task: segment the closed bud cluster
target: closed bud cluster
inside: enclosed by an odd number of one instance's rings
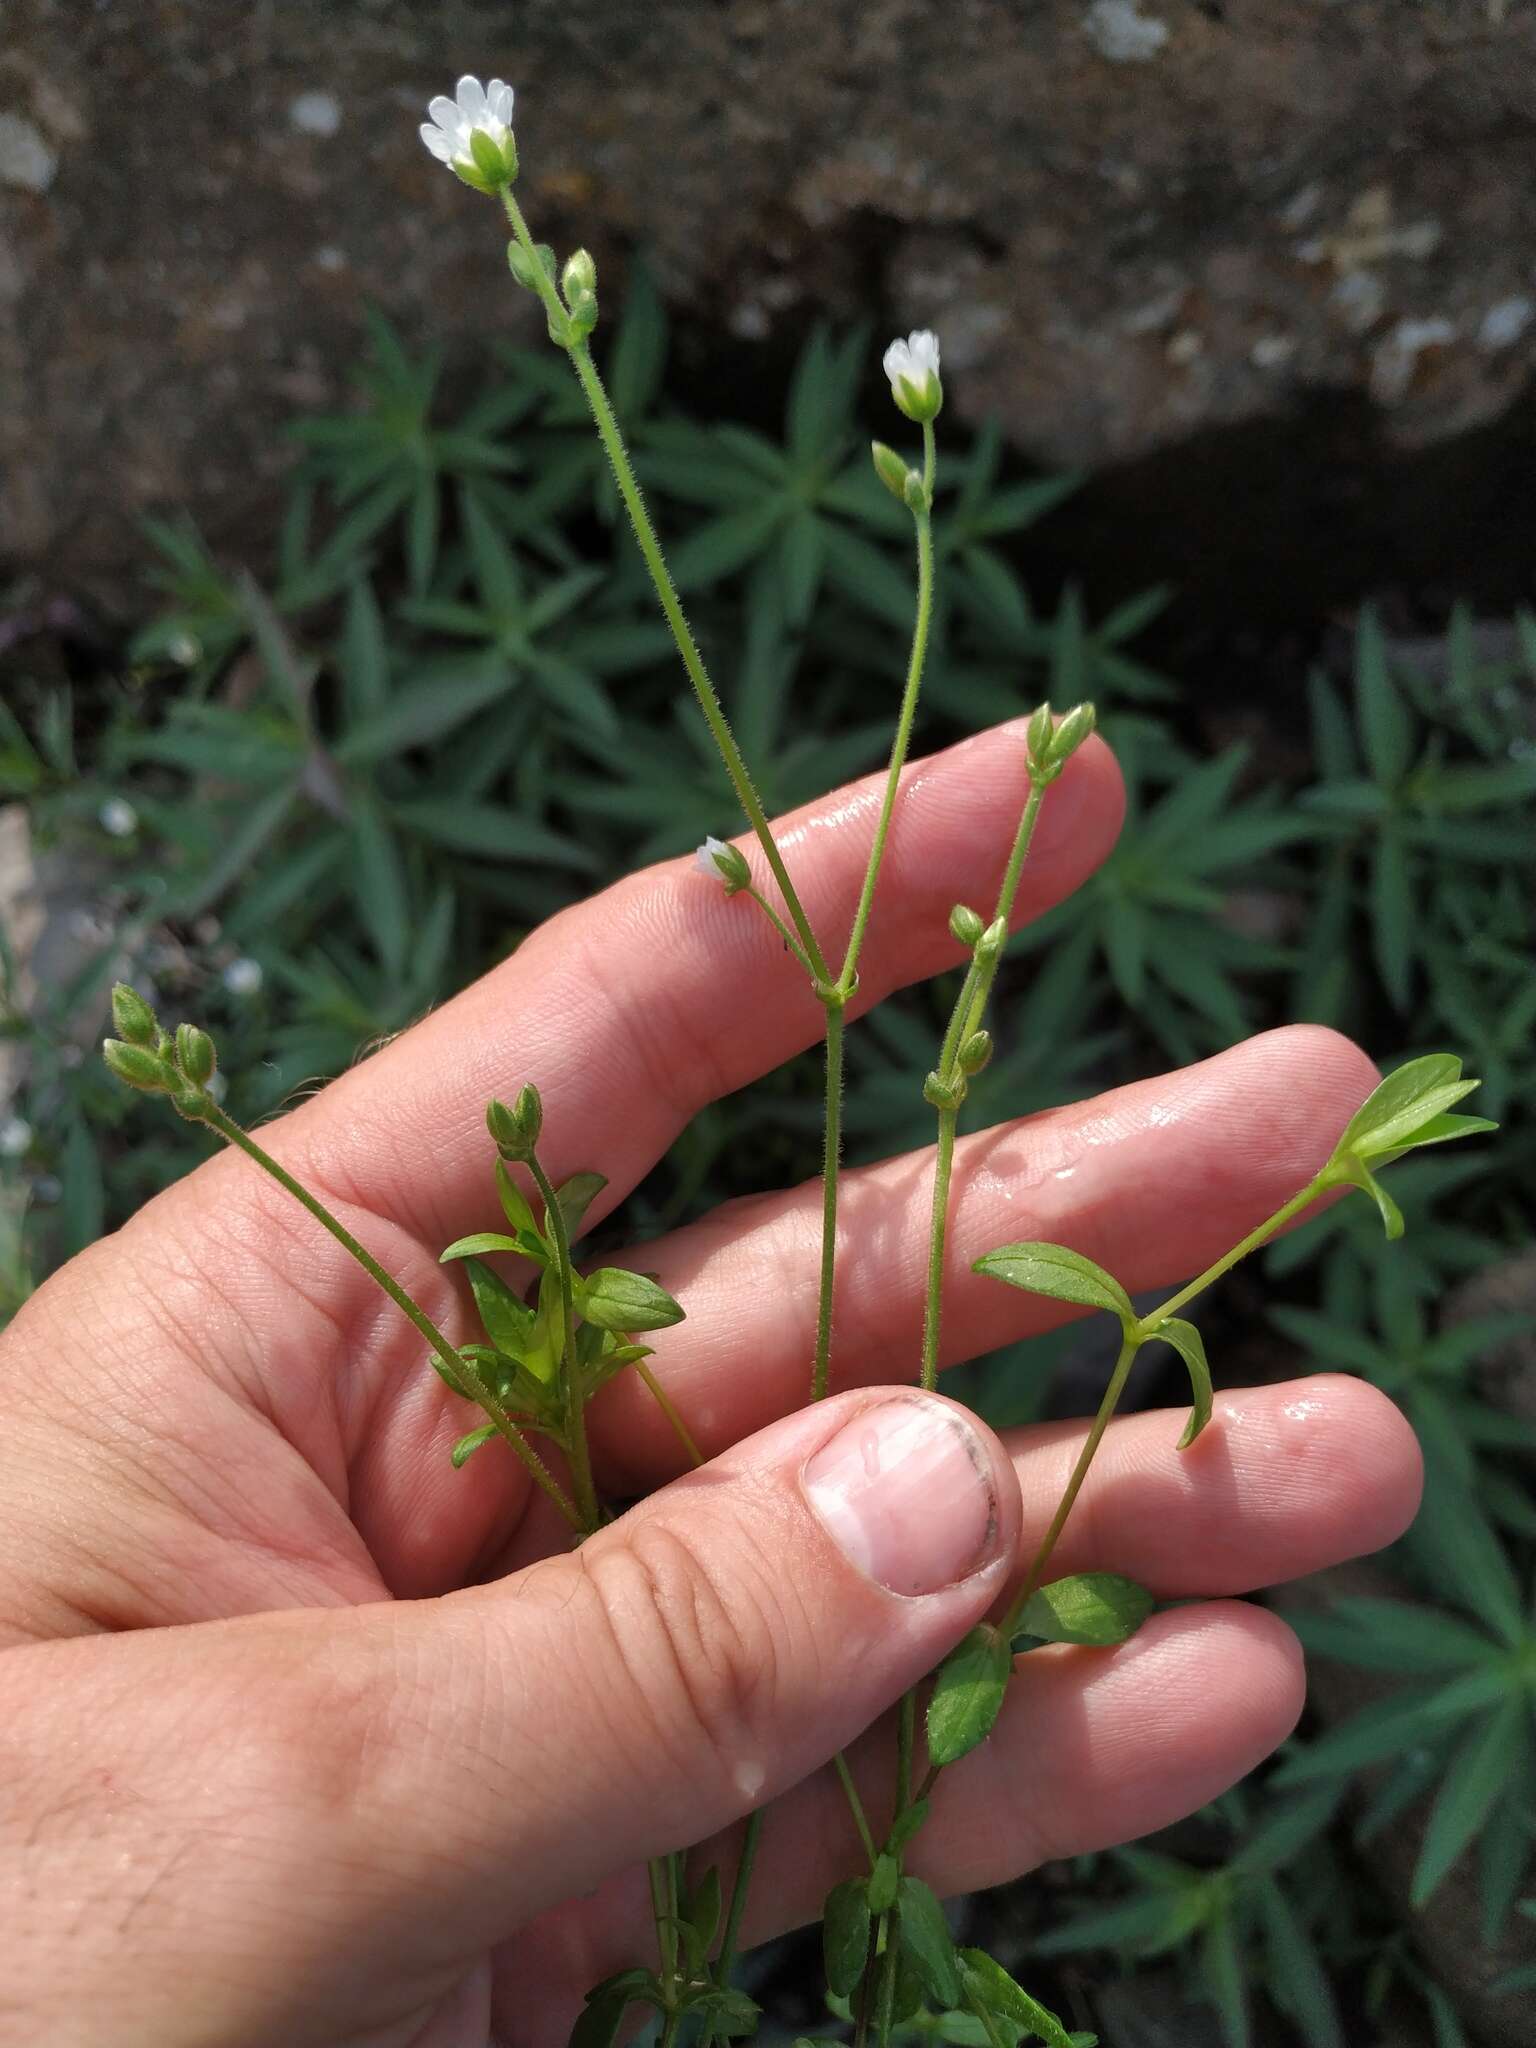
[[[129,985],[119,982],[112,991],[111,1006],[114,1026],[119,1036],[103,1040],[102,1055],[108,1070],[123,1083],[141,1092],[169,1094],[176,1109],[184,1116],[200,1120],[211,1105],[207,1089],[216,1069],[216,1052],[210,1035],[188,1022],[178,1026],[174,1035],[161,1028],[150,1004]]]
[[[1096,728],[1096,711],[1092,703],[1084,702],[1073,707],[1057,723],[1048,704],[1040,706],[1030,719],[1027,735],[1027,747],[1031,777],[1037,785],[1049,784],[1059,776],[1071,756]]]
[[[510,1161],[526,1161],[533,1156],[542,1130],[542,1103],[537,1089],[531,1084],[524,1084],[511,1107],[494,1098],[488,1105],[486,1115],[488,1129],[502,1157]]]
[[[949,930],[958,943],[973,949],[981,940],[984,928],[982,919],[976,911],[962,904],[958,904],[952,909],[949,920]]]

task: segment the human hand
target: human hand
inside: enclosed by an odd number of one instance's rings
[[[843,1395],[803,1411],[816,1306],[816,1188],[732,1204],[642,1254],[688,1311],[655,1363],[712,1462],[682,1479],[674,1441],[642,1390],[620,1380],[590,1413],[605,1492],[651,1496],[571,1556],[563,1524],[493,1445],[455,1474],[445,1456],[466,1412],[424,1366],[419,1337],[303,1212],[235,1155],[222,1154],[54,1278],[0,1341],[0,1850],[8,1946],[0,2040],[127,2044],[555,2044],[591,1982],[648,1953],[644,1859],[690,1842],[728,1866],[733,1822],[770,1798],[748,1940],[808,1918],[857,1858],[845,1804],[823,1763],[843,1746],[874,1804],[891,1777],[879,1715],[1002,1595],[1018,1549],[1049,1517],[1083,1434],[1072,1424],[992,1436],[948,1403],[910,1390],[920,1328],[927,1175],[921,1156],[847,1177],[834,1361]],[[497,972],[262,1135],[451,1333],[466,1324],[457,1281],[434,1254],[494,1210],[481,1110],[487,1096],[537,1078],[554,1175],[596,1164],[619,1201],[695,1112],[817,1038],[822,1014],[762,923],[680,863],[665,864],[550,922]],[[1304,1181],[1372,1082],[1367,1061],[1327,1032],[1276,1032],[1192,1069],[969,1140],[957,1171],[946,1345],[959,1358],[1056,1321],[1050,1304],[969,1278],[969,1260],[1005,1235],[1065,1240],[1103,1258],[1135,1289],[1183,1278]],[[941,1892],[969,1888],[1173,1821],[1252,1767],[1289,1730],[1302,1701],[1299,1651],[1274,1616],[1220,1600],[1159,1615],[1119,1652],[1039,1652],[990,1743],[949,1772],[913,1864]],[[1213,1427],[1182,1457],[1166,1415],[1115,1423],[1056,1555],[1061,1569],[1124,1568],[1163,1597],[1236,1595],[1389,1541],[1417,1502],[1417,1449],[1393,1408],[1353,1380],[1219,1396]],[[1025,783],[1019,726],[996,731],[908,772],[863,969],[861,1006],[956,959],[944,922],[955,896],[986,893],[975,849],[1003,843]],[[1113,843],[1121,796],[1111,757],[1097,741],[1077,755],[1044,811],[1020,901],[1024,921],[1071,891]],[[821,929],[845,928],[862,874],[876,789],[864,784],[787,821],[779,836]]]

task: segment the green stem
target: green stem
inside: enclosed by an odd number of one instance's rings
[[[896,1983],[900,1954],[900,1909],[897,1905],[885,1917],[885,1949],[882,1959],[876,2013],[876,2040],[879,2048],[887,2048],[892,2033]]]
[[[900,1818],[911,1802],[912,1766],[915,1742],[916,1692],[910,1690],[902,1699],[899,1712],[897,1741],[898,1753],[896,1817]]]
[[[666,1998],[668,2032],[675,2031],[677,1980],[677,1931],[670,1898],[671,1876],[671,1856],[648,1859],[647,1870],[652,1911],[656,1930],[660,1981]]]
[[[1156,1334],[1156,1326],[1180,1309],[1220,1278],[1248,1254],[1259,1248],[1315,1200],[1322,1191],[1324,1176],[1320,1174],[1213,1265],[1141,1320],[1143,1334],[1149,1338]]]
[[[931,624],[934,571],[930,509],[935,467],[935,435],[932,421],[923,422],[924,459],[923,480],[925,504],[913,514],[917,540],[918,588],[914,626],[907,675],[878,818],[859,900],[838,983],[845,995],[851,995],[856,982],[857,964],[867,930],[901,776],[908,751],[922,679]]]
[[[780,915],[754,885],[739,891],[755,902],[771,923],[786,947],[814,982],[816,978],[816,973],[801,944]]]
[[[566,1443],[577,1506],[586,1521],[589,1533],[601,1526],[602,1516],[591,1469],[575,1338],[574,1281],[568,1232],[555,1190],[535,1153],[530,1152],[526,1164],[544,1202],[546,1228],[555,1248],[563,1314],[563,1373],[565,1400]]]
[[[472,1393],[533,1478],[579,1535],[587,1532],[582,1516],[532,1447],[525,1440],[479,1376],[417,1303],[362,1245],[304,1186],[208,1098],[197,1118],[256,1163],[305,1208],[375,1282],[425,1338],[452,1381]]]
[[[840,1170],[841,1125],[844,1067],[844,1028],[842,999],[836,996],[826,1002],[826,1076],[824,1116],[823,1209],[817,1320],[811,1396],[813,1401],[824,1399],[829,1392]]]
[[[833,1764],[846,1796],[860,1840],[872,1869],[879,1853],[859,1794],[844,1753],[840,1751],[834,1755]]]
[[[759,798],[685,616],[610,403],[584,337],[564,344],[585,394],[648,571],[698,701],[742,807],[764,851],[806,956],[819,980],[828,980],[828,969],[772,834]],[[530,262],[536,288],[556,334],[567,328],[567,315],[537,253],[520,208],[509,186],[501,191],[505,210],[517,241]]]
[[[647,1387],[695,1467],[702,1466],[705,1461],[703,1454],[672,1401],[642,1358],[635,1362],[635,1370]]]
[[[1138,1337],[1124,1337],[1116,1364],[1095,1417],[1052,1521],[1034,1556],[1030,1569],[1009,1607],[1000,1630],[1009,1637],[1018,1626],[1024,1607],[1043,1581],[1044,1573],[1122,1394],[1140,1344]]]
[[[942,1108],[938,1114],[938,1130],[921,1363],[921,1385],[930,1391],[937,1387],[943,1277],[951,1180],[958,1118],[957,1108]]]
[[[725,1988],[728,1984],[735,1957],[763,1823],[763,1809],[757,1809],[748,1815],[715,1970],[716,1982]]]

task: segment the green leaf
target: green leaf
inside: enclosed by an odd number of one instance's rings
[[[447,849],[488,860],[518,860],[555,863],[584,870],[594,869],[598,863],[593,849],[536,821],[494,804],[451,798],[415,798],[393,805],[392,815],[401,827]]]
[[[602,1329],[624,1333],[668,1327],[684,1319],[684,1309],[649,1277],[615,1268],[604,1268],[577,1280],[577,1309],[584,1319]]]
[[[925,1798],[916,1801],[893,1823],[888,1835],[886,1847],[893,1853],[900,1851],[920,1830],[929,1816],[930,1802]]]
[[[530,1204],[512,1177],[505,1162],[497,1159],[495,1170],[499,1195],[506,1218],[520,1237],[524,1233],[536,1239],[541,1236]]]
[[[1406,842],[1399,828],[1388,824],[1379,835],[1371,873],[1372,929],[1377,966],[1395,1009],[1406,1010],[1411,997],[1419,913]]]
[[[581,1236],[583,1222],[587,1211],[595,1197],[608,1185],[607,1177],[594,1171],[584,1171],[571,1176],[556,1191],[556,1201],[566,1228],[568,1242],[574,1242]]]
[[[637,1968],[625,1971],[607,1979],[587,1993],[585,2005],[569,2036],[569,2048],[615,2048],[624,2014],[631,2003],[642,2002],[661,2007],[659,1987],[650,1972]]]
[[[1086,1257],[1064,1246],[1038,1242],[1024,1242],[998,1248],[976,1261],[972,1269],[1026,1291],[1115,1314],[1129,1334],[1136,1324],[1135,1312],[1126,1292],[1114,1278]]]
[[[1384,1078],[1350,1119],[1334,1148],[1335,1160],[1352,1153],[1363,1159],[1401,1148],[1415,1133],[1476,1088],[1479,1083],[1462,1079],[1462,1063],[1455,1055],[1439,1053],[1411,1060]]]
[[[823,1914],[823,1944],[825,1973],[828,1989],[836,1995],[850,1998],[862,1979],[865,1967],[872,1919],[866,1880],[857,1879],[838,1884],[827,1896]]]
[[[709,2031],[730,2038],[749,2036],[756,2032],[762,2009],[743,1991],[726,1987],[713,1987],[689,1999],[687,2009],[703,2018]]]
[[[1494,1805],[1518,1773],[1530,1741],[1525,1700],[1517,1696],[1506,1700],[1462,1745],[1447,1772],[1429,1816],[1410,1894],[1414,1907],[1421,1910],[1486,1821]]]
[[[995,1628],[984,1625],[973,1629],[940,1665],[927,1713],[926,1738],[931,1763],[948,1766],[969,1752],[989,1735],[1001,1710],[1012,1667],[1012,1654],[1008,1643]]]
[[[1190,1322],[1177,1318],[1167,1318],[1148,1334],[1146,1341],[1167,1341],[1185,1361],[1190,1376],[1193,1400],[1192,1412],[1177,1445],[1180,1450],[1187,1449],[1199,1436],[1210,1420],[1213,1407],[1213,1394],[1210,1372],[1200,1332]]]
[[[473,1256],[465,1258],[465,1269],[485,1331],[495,1347],[515,1358],[521,1356],[533,1332],[535,1316],[501,1277]]]
[[[870,1911],[877,1915],[888,1912],[895,1902],[898,1894],[900,1875],[900,1868],[894,1856],[888,1853],[881,1853],[876,1859],[867,1886]]]
[[[900,1936],[936,2008],[949,2010],[960,2003],[961,1988],[953,1941],[940,1902],[931,1889],[916,1877],[902,1877],[898,1895]]]
[[[505,696],[515,680],[510,669],[500,663],[425,675],[395,692],[377,712],[354,722],[334,751],[342,765],[360,765],[393,758],[413,748],[437,741],[478,713]]]
[[[455,1241],[439,1255],[439,1263],[445,1263],[454,1259],[494,1253],[522,1254],[524,1247],[518,1238],[495,1232],[472,1233]]]
[[[720,1924],[722,1904],[721,1880],[718,1867],[712,1864],[697,1885],[693,1888],[688,1901],[688,1919],[700,1942],[703,1953],[707,1954],[713,1943]]]
[[[1126,1641],[1150,1616],[1156,1603],[1149,1591],[1127,1578],[1111,1573],[1085,1573],[1070,1576],[1041,1587],[1029,1600],[1020,1617],[1019,1634],[1042,1638],[1049,1642],[1105,1647]]]
[[[1007,2021],[1022,2029],[1025,2037],[1039,2040],[1049,2048],[1096,2048],[1097,2036],[1070,2033],[1056,2015],[1020,1987],[1004,1969],[982,1950],[963,1948],[958,1953],[962,1997],[969,2010]]]
[[[1412,716],[1390,675],[1383,635],[1373,610],[1366,606],[1359,616],[1356,651],[1356,706],[1361,743],[1373,777],[1382,785],[1396,788],[1406,774],[1412,759],[1414,729]]]
[[[453,1469],[460,1469],[475,1451],[499,1433],[496,1424],[489,1424],[477,1428],[461,1437],[453,1446],[450,1456]]]

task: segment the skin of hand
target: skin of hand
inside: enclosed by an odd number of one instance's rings
[[[915,1391],[930,1165],[921,1154],[848,1175],[841,1227],[833,1400],[805,1408],[816,1304],[818,1187],[731,1203],[637,1256],[688,1309],[654,1362],[710,1460],[689,1474],[646,1392],[621,1379],[591,1411],[599,1486],[642,1503],[572,1554],[560,1520],[494,1444],[454,1473],[446,1451],[472,1418],[426,1366],[417,1334],[304,1212],[240,1157],[222,1152],[49,1281],[0,1340],[0,2042],[119,2048],[556,2046],[593,1981],[652,1954],[644,1859],[693,1842],[729,1876],[740,1817],[769,1801],[746,1939],[807,1920],[860,1855],[828,1758],[846,1745],[878,1830],[891,1797],[890,1706],[998,1601],[1055,1506],[1084,1430],[1074,1423],[993,1435],[951,1402]],[[1197,1446],[1176,1454],[1181,1416],[1145,1414],[1113,1424],[1052,1569],[1116,1568],[1192,1605],[1158,1615],[1118,1652],[1037,1651],[992,1740],[948,1773],[911,1867],[948,1893],[1166,1825],[1238,1779],[1289,1733],[1304,1697],[1298,1645],[1271,1613],[1230,1598],[1384,1544],[1409,1522],[1419,1495],[1418,1447],[1397,1411],[1365,1384],[1328,1377],[1224,1395]],[[816,1040],[822,1013],[763,919],[683,861],[662,864],[551,920],[499,969],[261,1135],[450,1331],[469,1333],[461,1282],[435,1252],[496,1216],[483,1104],[533,1078],[543,1092],[549,1170],[608,1173],[593,1221],[627,1194],[695,1112]],[[1187,1070],[971,1137],[958,1152],[945,1337],[951,1360],[1050,1326],[1060,1310],[969,1274],[970,1260],[1008,1238],[1060,1239],[1107,1263],[1132,1290],[1176,1283],[1217,1256],[1305,1181],[1374,1080],[1365,1056],[1327,1031],[1274,1032]],[[907,771],[863,970],[860,1004],[955,964],[950,903],[989,901],[1026,786],[1022,722],[985,734]],[[1114,844],[1123,798],[1111,754],[1091,741],[1047,800],[1018,908],[1025,923],[1082,884]],[[781,822],[780,839],[818,930],[835,938],[850,922],[879,797],[871,780]]]

